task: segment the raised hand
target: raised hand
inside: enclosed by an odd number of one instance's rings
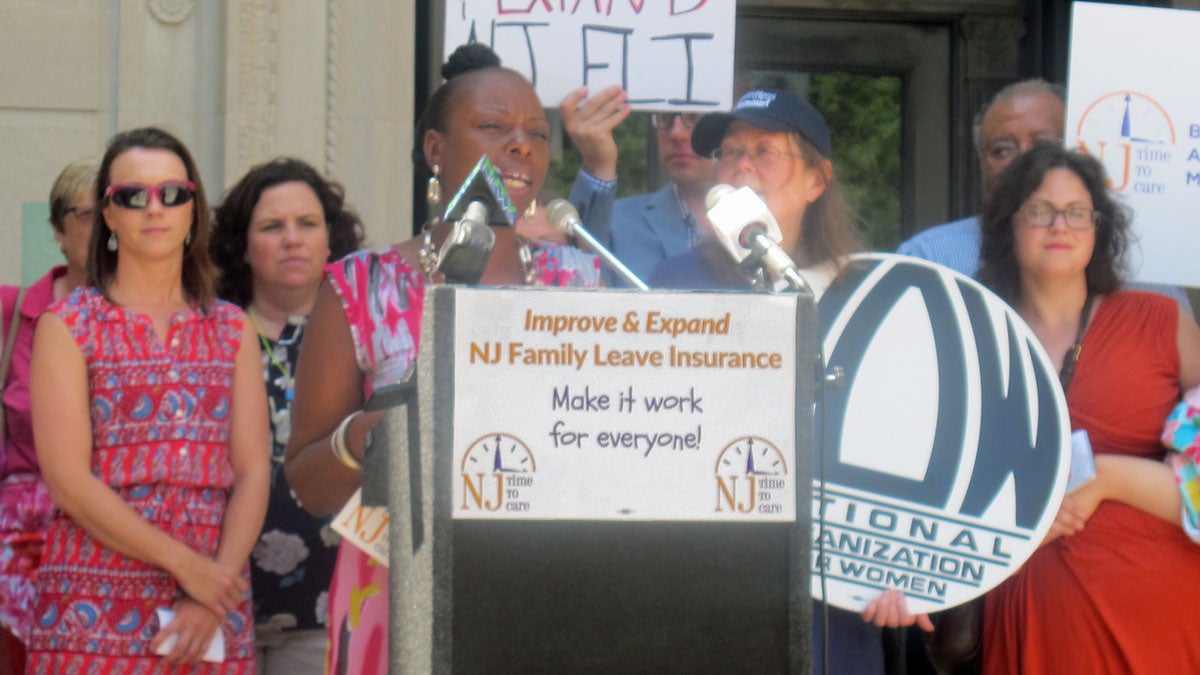
[[[613,129],[627,118],[632,109],[627,103],[627,93],[618,85],[611,85],[588,98],[589,88],[581,87],[568,94],[560,104],[560,110],[566,130],[581,153],[583,168],[598,178],[609,180],[616,178],[618,150],[612,134]]]

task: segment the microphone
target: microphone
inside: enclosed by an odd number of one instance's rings
[[[471,201],[466,207],[462,217],[453,223],[451,231],[440,249],[436,269],[443,274],[447,283],[476,284],[483,275],[497,238],[488,223],[489,210],[479,201]]]
[[[749,273],[757,266],[765,267],[772,277],[785,280],[793,289],[802,292],[811,292],[810,287],[797,270],[796,264],[777,243],[783,237],[777,222],[765,204],[751,188],[745,187],[736,189],[726,184],[720,184],[710,189],[706,196],[707,214],[723,246],[742,270]]]
[[[782,240],[782,233],[774,217],[765,204],[751,188],[747,187],[736,189],[726,184],[718,184],[709,190],[706,197],[707,214],[717,233],[720,241],[737,263],[741,264],[753,255],[748,240],[743,244],[740,237],[743,228],[752,223],[760,223],[767,236],[776,241]],[[748,265],[757,264],[755,259]]]
[[[469,204],[479,202],[485,207],[487,216],[483,224],[491,226],[510,227],[515,224],[517,216],[516,209],[503,184],[502,176],[485,154],[464,180],[462,185],[448,203],[442,220],[455,221],[463,217]]]
[[[447,205],[443,220],[454,223],[452,229],[439,251],[436,269],[442,273],[448,283],[476,284],[482,276],[495,244],[495,235],[489,227],[510,227],[515,223],[516,210],[503,185],[501,175],[485,154],[478,161]]]
[[[644,291],[650,289],[610,251],[601,244],[582,224],[577,209],[568,201],[562,198],[551,201],[547,206],[547,219],[554,229],[563,233],[583,240],[588,246],[593,251],[623,279],[631,286]]]

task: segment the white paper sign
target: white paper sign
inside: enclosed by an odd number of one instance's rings
[[[456,293],[455,318],[453,509],[455,518],[651,520],[745,520],[792,521],[795,517],[796,362],[796,296],[507,289],[465,289]]]
[[[202,661],[214,663],[222,663],[225,659],[225,643],[222,629],[218,628],[202,656]],[[160,630],[164,629],[174,621],[176,615],[172,608],[160,607],[155,610],[159,622]],[[173,650],[178,642],[179,638],[177,634],[169,637],[156,649],[155,654],[165,656]]]
[[[389,544],[388,533],[389,515],[386,507],[364,507],[361,502],[361,489],[358,489],[351,497],[331,522],[331,528],[340,535],[379,563],[385,566],[389,564]]]
[[[1114,189],[1136,212],[1134,228],[1141,254],[1132,256],[1131,265],[1136,280],[1200,287],[1200,265],[1196,264],[1194,253],[1200,245],[1200,228],[1196,228],[1200,205],[1200,91],[1188,76],[1188,66],[1200,56],[1200,12],[1076,2],[1073,7],[1066,131],[1065,140],[1069,146],[1081,146],[1104,163]]]
[[[545,106],[555,106],[569,92],[585,84],[594,92],[611,84],[622,84],[635,108],[651,110],[686,109],[701,111],[731,109],[736,2],[724,0],[568,0],[450,0],[446,2],[445,55],[450,55],[457,46],[473,41],[489,44],[500,56],[503,64],[529,77]]]

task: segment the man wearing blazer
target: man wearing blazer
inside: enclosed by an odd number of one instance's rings
[[[658,191],[616,199],[616,147],[611,130],[628,116],[629,108],[625,101],[625,92],[618,87],[610,87],[585,100],[587,89],[577,90],[564,99],[561,107],[565,126],[584,158],[568,199],[579,209],[584,226],[644,282],[662,260],[687,250],[710,230],[705,204],[706,192],[716,183],[716,164],[714,159],[697,156],[691,149],[692,130],[700,113],[655,113],[650,117],[656,131],[659,160],[669,181]],[[604,269],[605,281],[610,286],[624,286],[623,281],[609,269]]]

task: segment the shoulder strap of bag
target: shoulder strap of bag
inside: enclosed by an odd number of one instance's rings
[[[2,394],[7,382],[7,374],[9,365],[14,348],[21,315],[20,308],[27,289],[26,287],[20,287],[11,308],[12,316],[7,326],[3,326],[3,350],[0,354],[0,394]],[[7,434],[5,412],[2,402],[0,402],[0,469],[2,469],[6,459],[4,449]],[[3,323],[3,301],[0,299],[0,323]]]
[[[0,389],[6,381],[8,368],[14,348],[16,335],[20,321],[20,308],[27,289],[26,287],[19,287],[11,311],[11,319],[3,334],[4,338],[3,352],[0,356]],[[1,311],[4,303],[0,300],[0,309]],[[4,312],[0,311],[0,315],[2,317]]]

